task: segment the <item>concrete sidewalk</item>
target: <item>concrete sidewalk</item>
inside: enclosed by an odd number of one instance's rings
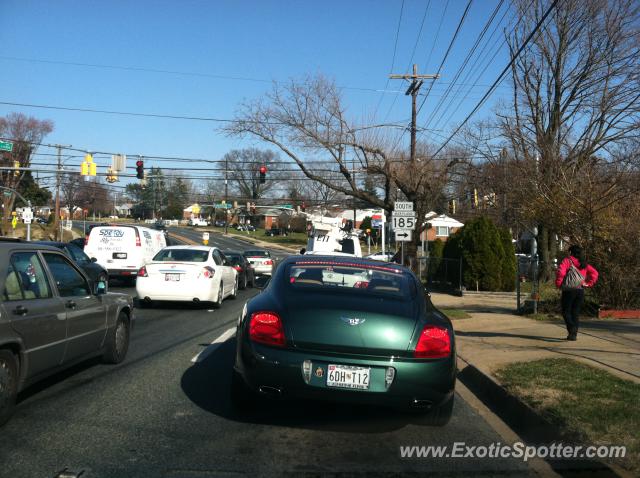
[[[497,299],[489,297],[456,297],[434,293],[431,300],[438,307],[454,307],[467,311],[472,318],[452,320],[456,335],[458,356],[496,381],[493,371],[509,363],[534,360],[544,358],[571,358],[605,370],[624,379],[640,383],[640,320],[582,320],[577,342],[565,341],[567,331],[562,321],[540,321],[513,314],[515,307],[509,299]]]

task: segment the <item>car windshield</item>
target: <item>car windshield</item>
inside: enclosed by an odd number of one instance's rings
[[[180,262],[206,262],[209,254],[209,250],[185,249],[162,249],[153,259],[154,261],[161,262],[179,261]]]
[[[415,289],[410,276],[406,273],[394,268],[355,263],[311,261],[300,261],[292,264],[288,269],[286,279],[290,287],[296,290],[317,290],[334,291],[338,290],[351,292],[360,296],[364,296],[372,294],[408,298]]]
[[[270,257],[270,255],[268,251],[262,250],[254,250],[250,251],[245,251],[244,254],[245,257]]]

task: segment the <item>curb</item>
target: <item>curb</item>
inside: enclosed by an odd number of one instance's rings
[[[458,354],[457,358],[458,378],[470,391],[519,436],[527,443],[536,445],[556,443],[581,444],[585,441],[576,433],[569,432],[551,423],[532,408],[517,397],[509,392],[494,378],[479,369],[466,359]],[[556,460],[550,459],[546,460],[554,471],[563,476],[571,475],[582,472],[595,473],[600,477],[623,477],[632,476],[630,472],[615,465],[587,459],[581,460]]]

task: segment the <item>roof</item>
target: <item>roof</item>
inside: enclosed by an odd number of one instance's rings
[[[179,249],[200,250],[204,250],[208,251],[214,249],[218,249],[218,248],[214,246],[194,245],[177,245],[173,246],[168,246],[163,249],[173,249],[171,250]]]
[[[365,217],[371,217],[380,214],[381,210],[379,208],[375,209],[372,208],[368,209],[356,209],[356,222],[360,222],[364,220]],[[353,220],[354,216],[354,210],[347,209],[343,211],[337,216],[344,220]]]
[[[448,227],[459,228],[465,225],[455,219],[444,214],[438,215],[435,212],[431,211],[424,216],[430,224],[434,227],[444,226]]]

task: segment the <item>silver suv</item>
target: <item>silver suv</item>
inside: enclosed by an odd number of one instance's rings
[[[106,363],[119,363],[124,359],[129,347],[130,332],[134,317],[132,299],[129,295],[106,292],[106,283],[101,281],[93,285],[82,271],[59,249],[33,243],[0,239],[0,426],[8,420],[13,410],[17,393],[27,386],[53,373],[93,356],[101,355]]]

